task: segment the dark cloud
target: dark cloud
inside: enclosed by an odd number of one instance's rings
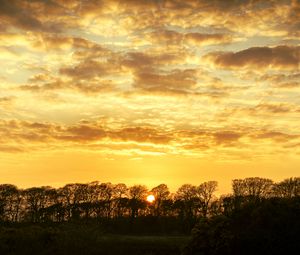
[[[290,4],[290,9],[289,14],[287,20],[285,20],[283,25],[287,30],[289,32],[289,36],[296,37],[294,38],[299,38],[300,34],[300,1],[298,0],[292,0]]]
[[[184,150],[215,150],[233,146],[237,148],[275,145],[279,147],[299,143],[300,138],[291,131],[296,125],[300,109],[297,103],[297,90],[299,86],[299,51],[300,5],[298,0],[277,1],[237,0],[230,1],[218,0],[183,1],[179,0],[114,0],[110,1],[98,0],[0,0],[0,31],[6,31],[0,34],[0,49],[8,60],[3,69],[6,79],[2,85],[6,94],[0,96],[0,108],[6,118],[15,114],[16,118],[37,118],[45,110],[45,118],[55,118],[57,109],[51,100],[48,109],[40,109],[33,101],[27,105],[26,100],[36,99],[23,91],[37,92],[40,99],[49,98],[53,95],[64,96],[64,112],[57,116],[60,120],[72,109],[68,100],[75,91],[85,94],[75,96],[86,117],[93,114],[89,111],[115,116],[120,112],[117,107],[124,106],[132,111],[137,110],[134,116],[126,114],[115,125],[93,121],[63,124],[23,121],[0,121],[0,151],[15,152],[29,148],[31,143],[36,148],[50,148],[80,146],[87,148],[102,146],[109,148],[121,148],[125,144],[129,150],[142,145],[155,148],[159,151],[161,147],[170,147],[175,154],[177,147]],[[114,98],[104,99],[112,105],[101,105],[102,101],[92,100],[89,105],[86,95],[99,95],[114,92]],[[207,126],[207,130],[180,130],[181,127],[192,126],[197,124]],[[185,96],[179,99],[158,97],[151,103],[152,95]],[[214,66],[226,69],[244,69],[234,73],[213,70]],[[16,109],[3,108],[14,103],[14,99],[6,96],[16,93]],[[255,123],[256,128],[239,128],[238,123]],[[178,107],[172,112],[164,107],[172,106],[178,101]],[[134,96],[116,100],[115,94]],[[137,104],[145,98],[145,105],[139,110]],[[256,121],[260,121],[270,129],[263,130]],[[252,105],[257,97],[262,98],[261,104]],[[128,123],[144,123],[148,121],[160,126]],[[252,78],[248,80],[243,76],[246,70]],[[280,125],[296,122],[286,129]],[[249,100],[245,103],[246,92],[249,88]],[[229,108],[228,114],[224,115],[223,108]],[[289,91],[275,88],[294,88]],[[31,74],[30,78],[24,83],[25,77]],[[266,47],[251,47],[262,44]],[[19,86],[20,91],[15,91],[15,86]],[[254,87],[250,80],[259,85]],[[208,44],[212,47],[200,47]],[[141,119],[132,119],[144,115]],[[266,74],[259,77],[262,72]]]
[[[105,77],[114,75],[115,77],[122,74],[122,68],[119,59],[121,55],[116,54],[101,46],[88,40],[76,37],[66,37],[59,35],[53,35],[49,36],[44,34],[36,45],[36,47],[40,47],[45,44],[47,49],[52,50],[63,49],[64,47],[71,48],[75,51],[72,53],[75,64],[69,64],[57,67],[57,73],[46,69],[41,73],[35,74],[28,79],[28,83],[19,86],[19,89],[35,92],[39,92],[64,89],[73,90],[88,94],[92,94],[100,92],[110,92],[117,88],[114,83],[115,82]]]
[[[213,135],[215,139],[217,144],[229,144],[235,142],[236,142],[244,135],[241,133],[230,131],[223,131],[221,132],[217,132],[213,134]]]
[[[235,129],[229,130],[218,130],[212,129],[188,131],[179,131],[175,133],[180,145],[183,149],[194,151],[192,150],[200,151],[198,150],[204,151],[208,149],[223,147],[221,148],[232,147],[239,148],[241,154],[245,148],[246,149],[250,146],[254,146],[258,148],[260,145],[264,146],[264,140],[274,143],[279,148],[288,148],[291,143],[297,142],[300,138],[300,134],[290,134],[271,130],[263,129],[241,128],[235,127]]]
[[[152,42],[157,43],[169,45],[175,45],[179,47],[182,43],[190,43],[198,45],[207,44],[205,45],[215,44],[228,43],[232,41],[233,40],[232,36],[228,34],[214,33],[201,33],[197,32],[191,33],[180,33],[175,31],[169,30],[164,30],[160,29],[160,30],[146,34],[146,38]]]
[[[118,90],[115,85],[111,80],[95,80],[97,81],[93,81],[85,82],[87,81],[73,83],[71,87],[70,88],[74,89],[80,92],[87,94],[96,94],[101,92],[102,93],[113,92],[117,92]]]
[[[119,16],[121,22],[128,24],[130,28],[142,29],[158,29],[162,30],[169,25],[177,25],[187,28],[194,28],[200,25],[201,21],[207,17],[212,25],[219,28],[224,27],[242,32],[242,25],[251,26],[260,25],[262,19],[258,18],[263,16],[272,31],[284,30],[291,36],[297,36],[299,29],[299,4],[297,0],[285,1],[257,1],[249,0],[225,1],[219,0],[207,1],[203,0],[195,1],[189,1],[167,0],[162,1],[128,0],[124,1],[116,0],[107,1],[99,0],[80,1],[74,0],[49,0],[45,1],[15,0],[0,0],[0,14],[2,18],[0,25],[5,30],[7,26],[12,26],[29,31],[58,32],[63,32],[70,28],[85,29],[80,20],[102,16],[111,17]],[[288,8],[288,15],[284,12],[277,11]],[[129,17],[131,22],[127,22]]]
[[[0,152],[13,153],[17,153],[24,152],[26,151],[22,148],[17,146],[5,145],[0,145]]]
[[[164,144],[169,142],[173,139],[171,134],[162,131],[156,128],[144,126],[136,127],[137,126],[130,127],[126,127],[115,129],[102,126],[100,123],[87,121],[78,123],[73,125],[62,125],[49,123],[33,122],[12,120],[10,121],[0,120],[0,137],[9,142],[18,141],[22,143],[40,142],[40,143],[60,141],[65,141],[77,143],[91,143],[96,141],[100,141],[104,139],[127,141],[132,141],[140,143],[147,143]]]
[[[225,34],[212,34],[194,33],[188,33],[186,34],[185,35],[185,39],[189,42],[196,44],[213,44],[228,43],[232,41],[233,40],[232,36]]]
[[[292,109],[289,105],[281,103],[282,104],[271,104],[261,103],[254,108],[252,109],[256,112],[264,112],[277,113],[281,114],[282,113],[288,113],[292,111],[293,111],[293,107]]]
[[[254,106],[248,107],[236,107],[229,109],[226,110],[226,115],[230,115],[233,116],[233,115],[250,118],[253,117],[269,117],[271,118],[277,116],[293,116],[293,114],[297,114],[300,112],[300,108],[299,105],[290,103],[268,102],[263,102]],[[222,113],[223,117],[224,113]]]
[[[269,139],[278,142],[288,142],[294,139],[299,139],[299,135],[292,135],[281,132],[275,131],[270,131],[266,130],[262,132],[258,132],[257,134],[253,134],[252,137],[256,139]]]
[[[300,73],[295,73],[291,74],[267,74],[263,75],[260,77],[259,78],[260,81],[267,81],[275,83],[287,82],[296,81],[300,80]]]
[[[241,68],[250,66],[256,68],[282,68],[293,69],[298,70],[300,62],[300,47],[292,46],[278,46],[273,48],[269,47],[255,47],[244,50],[237,52],[215,52],[207,54],[204,58],[208,59],[213,62],[217,66],[223,68]]]
[[[68,87],[69,86],[60,80],[56,80],[58,81],[52,81],[44,83],[38,84],[26,84],[19,86],[19,88],[20,90],[36,92],[40,92],[52,90],[63,89]]]
[[[293,73],[291,74],[271,74],[273,75],[267,74],[263,75],[260,77],[259,77],[258,81],[267,81],[272,87],[283,88],[295,88],[300,87],[300,81],[299,83],[300,77],[300,73]]]
[[[35,41],[33,45],[35,47],[40,48],[44,48],[47,50],[64,50],[69,48],[75,50],[81,49],[85,49],[93,51],[97,47],[101,48],[97,44],[85,39],[78,37],[62,36],[64,35],[52,33],[50,34],[46,33],[42,33],[39,37],[39,40]]]
[[[180,45],[181,44],[184,37],[184,35],[178,32],[170,30],[166,30],[160,29],[153,32],[146,34],[146,38],[150,41],[154,43],[161,43],[169,45],[172,44],[176,45]]]
[[[127,127],[121,129],[117,131],[111,132],[109,134],[110,138],[114,139],[118,139],[126,141],[146,142],[158,144],[164,144],[169,142],[173,139],[172,135],[165,132],[160,131],[155,128],[149,127]]]
[[[293,88],[299,88],[300,86],[300,82],[282,82],[284,83],[280,83],[273,86],[279,88],[284,88],[288,89]]]
[[[213,129],[209,129],[203,130],[199,129],[201,130],[197,130],[180,132],[180,135],[186,138],[188,138],[187,137],[191,139],[191,144],[188,145],[188,147],[193,148],[195,145],[195,149],[200,146],[201,147],[213,147],[217,145],[224,146],[230,146],[237,143],[241,137],[249,135],[249,134],[238,130],[218,130],[214,131]]]
[[[96,140],[100,140],[106,137],[106,133],[101,126],[85,125],[76,125],[78,126],[73,126],[65,128],[62,133],[62,134],[57,135],[54,137],[60,140],[64,140],[76,142],[77,141],[84,142],[88,142]]]
[[[76,79],[69,81],[56,80],[48,82],[40,82],[36,81],[35,83],[31,84],[27,84],[19,86],[20,91],[21,90],[35,92],[44,92],[58,90],[71,90],[80,92],[86,94],[96,94],[102,92],[110,92],[117,91],[115,84],[110,80],[97,79],[97,75],[96,77],[92,77],[86,80],[76,80]],[[38,80],[41,77],[37,77]]]
[[[180,130],[165,130],[151,126],[126,126],[118,128],[111,128],[100,123],[101,122],[82,121],[72,125],[66,125],[50,123],[34,122],[11,120],[12,121],[0,120],[0,132],[1,144],[0,151],[21,151],[32,148],[32,144],[36,148],[41,148],[46,145],[48,146],[72,146],[76,145],[86,147],[91,149],[102,144],[98,142],[104,142],[108,148],[114,149],[113,141],[122,141],[132,143],[132,148],[138,147],[140,143],[145,143],[161,145],[166,145],[166,144],[187,150],[206,150],[210,148],[225,147],[230,147],[234,146],[242,149],[246,146],[242,140],[244,139],[251,140],[250,144],[256,146],[262,144],[261,141],[268,140],[284,148],[288,148],[290,142],[299,142],[300,135],[264,129],[240,128],[236,127],[231,130],[218,129]],[[19,147],[14,144],[18,143]]]
[[[249,8],[253,6],[254,3],[255,5],[255,1],[249,0],[238,0],[234,1],[234,0],[227,1],[217,0],[207,1],[203,0],[193,1],[168,0],[167,0],[161,2],[161,4],[164,8],[168,8],[168,9],[181,11],[184,10],[190,10],[194,12],[199,11],[217,11],[230,12],[236,10],[240,10],[241,7],[245,8]],[[266,5],[269,6],[268,2]]]
[[[187,69],[185,70],[174,70],[169,73],[163,74],[144,72],[139,72],[135,73],[135,82],[134,86],[139,89],[150,91],[172,92],[175,93],[189,93],[189,90],[193,88],[197,83],[197,79],[196,77],[197,71],[192,69]]]
[[[77,60],[75,65],[72,65],[59,68],[59,73],[70,77],[76,80],[86,80],[97,77],[102,77],[108,75],[115,75],[121,72],[122,67],[121,62],[123,57],[121,53],[114,53],[107,49],[100,46],[101,45],[91,43],[91,42],[82,40],[84,41],[78,43],[77,47],[82,46],[87,47],[87,48],[80,50],[75,51],[73,54],[75,59]],[[77,37],[76,41],[80,39]]]
[[[64,10],[58,4],[51,0],[47,1],[11,0],[0,0],[0,17],[6,21],[10,26],[14,26],[21,29],[33,31],[61,32],[62,23],[54,18],[50,21],[42,19],[47,16],[58,16],[64,14]]]
[[[100,62],[92,60],[88,60],[81,63],[72,67],[65,67],[60,69],[60,73],[71,77],[75,79],[88,79],[96,77],[102,77],[111,73],[109,72],[114,70],[111,68],[110,63],[104,62]]]
[[[83,44],[79,44],[75,43],[74,45],[75,49],[73,53],[72,54],[74,59],[77,60],[81,61],[105,59],[109,59],[110,62],[116,62],[118,58],[118,54],[115,54],[110,50],[98,44],[91,43],[90,41],[86,41],[88,42],[88,47],[86,48],[83,47]]]
[[[181,63],[185,60],[186,56],[186,52],[177,52],[173,51],[175,52],[160,53],[162,52],[157,53],[157,52],[146,53],[142,52],[131,52],[127,53],[122,63],[125,67],[131,68],[135,70],[140,70],[145,69],[148,71],[156,69],[163,66]]]
[[[9,97],[0,97],[0,110],[1,108],[1,107],[6,108],[10,108],[13,104],[16,98],[11,96]]]
[[[9,102],[13,101],[13,97],[0,97],[0,104],[1,104],[4,103],[2,104],[11,103]]]
[[[45,82],[53,80],[53,77],[48,73],[37,73],[39,74],[35,74],[28,79],[29,82],[34,83]]]

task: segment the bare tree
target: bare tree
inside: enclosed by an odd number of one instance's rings
[[[290,198],[298,196],[300,196],[300,177],[296,177],[292,178],[286,179],[280,182],[275,184],[273,188],[274,195],[280,197],[285,197]]]
[[[196,191],[199,198],[200,198],[201,204],[201,210],[204,217],[206,217],[209,209],[210,203],[217,188],[218,183],[215,181],[210,181],[202,183],[198,186]]]
[[[163,210],[162,205],[163,207],[164,201],[165,201],[169,198],[170,192],[166,184],[160,184],[152,189],[151,192],[154,195],[155,199],[153,206],[154,206],[154,214],[155,216],[159,216],[161,215]]]
[[[186,218],[192,218],[196,216],[197,210],[199,203],[200,202],[198,197],[197,196],[197,187],[193,185],[189,184],[184,184],[178,189],[175,195],[175,206],[179,211],[180,216]]]
[[[58,190],[58,193],[61,198],[62,203],[67,213],[67,220],[69,220],[72,218],[78,218],[80,214],[78,210],[77,205],[80,201],[83,201],[85,195],[83,193],[81,184],[76,183],[74,184],[68,184]]]
[[[121,217],[125,212],[127,208],[128,199],[127,197],[128,193],[128,189],[126,185],[122,183],[121,183],[114,185],[114,200],[115,214],[117,217]]]
[[[131,210],[131,217],[133,218],[138,217],[139,213],[140,210],[145,208],[146,206],[146,198],[148,190],[147,189],[144,185],[135,185],[129,188],[129,206]]]
[[[35,187],[27,189],[23,191],[23,195],[25,199],[27,208],[27,211],[31,221],[34,222],[40,222],[38,221],[42,220],[43,210],[46,207],[50,205],[49,202],[48,198],[49,192],[52,188],[48,186],[44,187]]]
[[[20,205],[22,197],[20,193],[20,192],[15,185],[7,184],[4,184],[0,185],[0,219],[7,221],[18,221],[19,217]]]
[[[247,188],[245,184],[243,179],[236,179],[232,180],[232,187],[234,196],[239,197],[246,196],[247,194]]]
[[[273,186],[273,181],[269,179],[257,177],[252,177],[250,178],[240,179],[236,179],[232,181],[232,186],[234,195],[237,196],[247,196],[256,198],[265,197],[269,196],[271,194],[272,184]]]
[[[110,183],[101,183],[99,187],[99,193],[102,209],[105,215],[105,217],[110,218],[112,210],[112,201],[114,192],[114,188],[112,184]]]

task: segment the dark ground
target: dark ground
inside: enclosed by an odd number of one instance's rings
[[[0,229],[0,255],[11,254],[17,254],[32,255],[36,254],[47,255],[53,254],[57,255],[78,254],[82,255],[85,254],[125,255],[129,254],[140,255],[173,255],[180,254],[182,250],[191,238],[186,235],[122,235],[103,233],[97,225],[69,224],[58,226],[41,226],[37,225],[19,226],[2,226]]]

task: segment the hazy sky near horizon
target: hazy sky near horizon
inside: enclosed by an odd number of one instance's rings
[[[94,181],[133,184],[145,184],[149,187],[162,183],[168,184],[173,190],[183,183],[197,184],[209,180],[219,181],[219,192],[229,192],[231,179],[254,176],[267,177],[276,181],[300,174],[300,1],[229,1],[216,0],[210,1],[175,1],[170,0],[154,1],[139,0],[123,1],[54,0],[42,1],[0,0],[0,183],[12,183],[22,187],[46,185],[61,186],[66,183]]]

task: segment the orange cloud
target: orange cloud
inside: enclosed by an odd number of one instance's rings
[[[199,45],[203,45],[203,44],[207,45],[212,44],[219,44],[232,42],[233,40],[232,36],[225,34],[212,34],[194,33],[187,33],[186,35],[185,33],[185,38],[187,41],[188,42],[193,43]]]
[[[188,43],[198,45],[209,45],[227,43],[234,41],[232,36],[228,34],[214,33],[201,33],[197,32],[191,33],[180,33],[175,31],[169,30],[157,30],[157,31],[146,34],[146,37],[151,43],[166,44],[167,46],[172,45],[176,45],[178,46],[182,44]]]
[[[183,94],[188,93],[193,93],[188,89],[192,89],[197,83],[196,75],[197,71],[195,70],[189,69],[187,70],[174,70],[169,73],[165,74],[152,73],[146,72],[139,72],[135,73],[135,87],[147,91],[157,91]]]
[[[218,159],[249,159],[258,157],[274,162],[272,166],[280,165],[280,155],[299,158],[300,135],[298,131],[300,110],[299,103],[299,0],[265,1],[241,0],[234,1],[212,0],[183,1],[175,0],[152,1],[146,0],[94,0],[88,1],[66,0],[37,1],[23,0],[0,0],[0,54],[3,60],[0,76],[0,151],[8,153],[21,152],[15,160],[5,160],[15,156],[7,154],[0,158],[0,169],[19,168],[28,157],[28,170],[39,174],[41,170],[31,162],[36,154],[42,153],[48,157],[41,157],[41,165],[46,165],[51,155],[60,152],[84,154],[88,157],[98,155],[103,159],[108,155],[127,158],[142,158],[146,155],[162,155],[168,163],[160,169],[173,169],[175,157],[189,163],[200,158],[214,162]],[[81,163],[85,170],[88,162],[83,158]],[[59,161],[60,166],[71,160]]]
[[[300,73],[293,73],[289,74],[271,74],[273,75],[267,74],[263,75],[257,80],[262,81],[267,81],[272,87],[283,88],[296,88],[300,86],[300,81],[299,83],[300,77]]]
[[[209,60],[213,62],[217,67],[225,68],[236,68],[236,69],[245,67],[262,68],[272,68],[291,69],[298,70],[300,62],[300,47],[286,46],[277,46],[272,48],[270,47],[254,47],[244,50],[236,52],[215,52],[207,54],[204,58]]]
[[[2,0],[0,7],[0,17],[10,25],[6,26],[14,26],[21,29],[28,30],[37,31],[60,32],[63,24],[56,19],[46,22],[42,17],[44,15],[57,16],[63,13],[63,9],[58,5],[54,2],[37,1],[24,1],[14,0],[8,1]]]
[[[66,125],[51,123],[33,122],[12,120],[10,121],[0,120],[0,130],[1,144],[0,151],[7,152],[37,151],[44,150],[67,150],[71,148],[75,148],[92,151],[97,150],[107,150],[111,153],[122,153],[123,149],[131,153],[139,154],[148,153],[165,153],[189,155],[195,155],[204,153],[208,156],[212,157],[215,150],[225,150],[221,153],[230,157],[232,152],[239,153],[245,158],[249,149],[250,148],[267,154],[273,146],[283,151],[287,151],[300,141],[300,135],[265,129],[258,129],[243,127],[233,127],[230,129],[219,128],[221,129],[212,128],[193,130],[174,128],[166,131],[161,128],[149,126],[133,126],[111,127],[106,125],[102,125],[101,122],[83,121],[70,125]],[[238,147],[239,152],[235,151]]]
[[[6,105],[11,103],[14,99],[13,97],[0,97],[0,105]]]

